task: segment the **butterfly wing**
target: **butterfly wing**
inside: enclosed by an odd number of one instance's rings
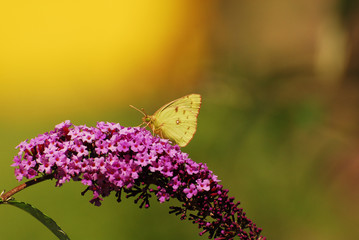
[[[196,131],[197,127],[197,118],[201,104],[201,96],[198,94],[190,94],[175,100],[167,104],[159,109],[152,117],[153,121],[152,120],[153,127],[156,133],[160,135],[161,137],[170,139],[181,147],[185,146],[190,142],[194,135]]]

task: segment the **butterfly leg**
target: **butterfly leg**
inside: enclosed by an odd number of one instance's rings
[[[141,124],[136,127],[140,127],[146,123],[144,122],[141,123]],[[147,125],[146,126],[147,128]]]

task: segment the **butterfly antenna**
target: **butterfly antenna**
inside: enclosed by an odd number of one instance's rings
[[[147,114],[145,113],[143,108],[141,108],[141,110],[137,108],[132,105],[129,105],[130,107],[138,111],[146,117],[147,117]],[[146,123],[147,122],[142,122],[141,124],[136,127],[139,127],[144,126],[142,125],[146,124],[146,126],[144,128],[148,127],[150,123],[151,122]]]
[[[145,116],[147,116],[147,115],[144,111],[142,107],[142,110],[141,110],[137,108],[132,105],[129,105],[130,107],[138,111]]]

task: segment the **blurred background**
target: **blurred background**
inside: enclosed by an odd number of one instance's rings
[[[118,122],[125,126],[138,126],[141,122],[142,115],[127,106],[145,107],[146,113],[152,113],[165,103],[189,93],[201,93],[203,98],[197,132],[193,140],[184,150],[196,162],[206,162],[247,213],[269,239],[356,239],[359,234],[359,185],[359,3],[355,0],[288,0],[254,1],[228,0],[192,1],[188,0],[158,1],[26,1],[0,2],[0,188],[8,190],[18,185],[13,173],[12,159],[17,153],[15,147],[21,142],[53,129],[56,124],[68,119],[77,125],[95,126],[97,121]],[[150,209],[139,209],[130,198],[118,204],[113,196],[107,197],[100,208],[89,204],[90,195],[79,195],[84,188],[80,183],[71,182],[58,189],[54,187],[55,181],[47,181],[16,194],[16,199],[30,203],[51,217],[74,239],[207,239],[207,235],[199,238],[197,226],[168,213],[170,203],[160,204],[154,200]],[[52,234],[28,214],[10,206],[0,206],[0,223],[1,239],[56,239]]]

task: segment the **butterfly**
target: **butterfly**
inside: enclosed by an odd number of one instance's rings
[[[192,139],[196,131],[197,127],[197,119],[199,112],[201,104],[201,94],[190,94],[172,101],[166,104],[159,109],[152,115],[147,115],[143,110],[140,110],[135,107],[131,105],[130,106],[135,109],[142,113],[144,116],[142,119],[144,124],[150,128],[154,134],[156,134],[162,138],[165,138],[170,140],[174,143],[181,147],[186,146]]]

